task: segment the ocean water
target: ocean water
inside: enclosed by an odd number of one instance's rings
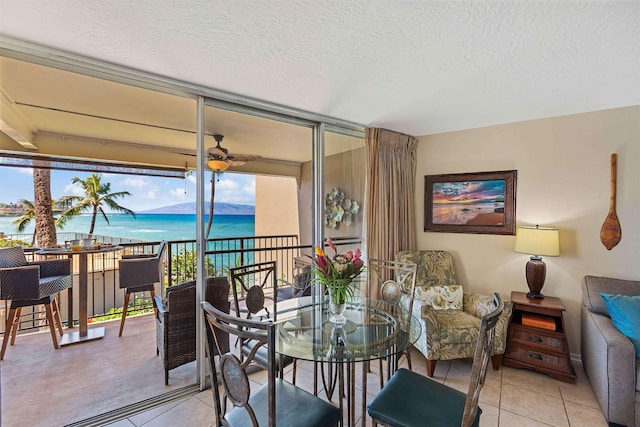
[[[153,241],[166,240],[194,240],[196,236],[196,216],[185,214],[137,214],[135,219],[129,215],[115,214],[108,214],[110,225],[105,222],[104,218],[97,217],[94,234]],[[255,232],[255,217],[251,215],[218,215],[214,216],[210,238],[253,236]],[[59,233],[70,232],[87,233],[90,227],[91,215],[83,215],[74,218],[68,222],[64,229],[58,229]],[[13,222],[16,218],[12,217],[0,217],[0,231],[8,235],[18,233]],[[22,234],[32,234],[34,227],[33,221]]]

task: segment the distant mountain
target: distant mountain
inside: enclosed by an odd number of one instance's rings
[[[196,202],[186,202],[188,203],[182,203],[138,212],[136,213],[149,214],[196,214]],[[227,215],[255,215],[255,206],[247,205],[223,203],[215,203],[214,214]],[[209,203],[205,203],[205,213],[207,213],[209,209]]]

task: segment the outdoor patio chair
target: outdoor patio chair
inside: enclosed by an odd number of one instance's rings
[[[207,344],[211,371],[214,413],[216,418],[215,425],[236,426],[296,426],[315,427],[334,426],[342,423],[342,413],[339,408],[296,386],[276,377],[275,327],[274,323],[247,320],[221,312],[206,302],[201,303],[206,320]],[[228,352],[222,355],[217,367],[213,355],[223,353],[216,329],[236,336],[242,341],[251,343],[251,351],[245,360],[241,361],[236,355]],[[252,391],[247,369],[261,349],[267,354],[267,383]],[[227,412],[227,401],[232,403],[233,407]]]
[[[168,385],[169,371],[192,361],[196,360],[196,318],[197,314],[196,295],[196,281],[190,281],[167,288],[165,300],[157,296],[153,299],[156,310],[156,329],[157,353],[162,357],[165,374],[165,384]],[[228,314],[230,307],[229,296],[229,283],[227,277],[213,277],[206,280],[205,300],[218,309]],[[223,354],[229,350],[228,334],[218,331],[220,335],[218,339],[223,349]]]
[[[10,309],[6,321],[0,357],[2,361],[11,335],[11,345],[14,345],[22,309],[25,307],[45,305],[47,322],[49,326],[54,348],[59,348],[57,336],[54,324],[57,325],[59,335],[63,336],[62,324],[56,296],[59,292],[72,286],[71,265],[71,260],[67,259],[48,260],[27,262],[23,249],[18,247],[0,249],[0,300],[11,300]]]
[[[118,336],[122,336],[130,299],[131,293],[150,291],[152,299],[155,298],[155,283],[162,283],[163,278],[164,260],[165,253],[168,245],[166,241],[162,241],[158,247],[158,251],[154,254],[141,254],[123,255],[119,263],[119,287],[125,290],[125,294],[120,327]]]
[[[429,425],[445,427],[461,427],[478,426],[482,411],[478,406],[478,399],[485,380],[488,362],[492,352],[496,325],[504,306],[498,294],[493,295],[494,310],[482,318],[475,350],[469,388],[466,394],[422,375],[405,369],[399,369],[368,406],[368,412],[376,426],[380,423],[392,427],[416,427]]]
[[[311,275],[311,266],[309,265],[303,268],[301,272],[295,275],[293,282],[288,282],[282,278],[278,280],[286,286],[279,286],[277,293],[277,299],[279,301],[311,295],[312,288]]]

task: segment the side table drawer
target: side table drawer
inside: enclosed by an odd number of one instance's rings
[[[528,363],[534,364],[538,366],[565,372],[572,368],[567,354],[558,354],[551,352],[544,352],[539,350],[515,343],[512,343],[509,347],[506,357]]]
[[[566,351],[563,340],[562,338],[558,338],[553,336],[544,334],[544,332],[533,332],[527,329],[522,328],[518,327],[513,327],[512,335],[512,339],[519,340],[548,347],[560,351]]]

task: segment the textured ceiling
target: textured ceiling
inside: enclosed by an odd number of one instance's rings
[[[484,1],[480,2],[442,1],[254,1],[150,0],[123,1],[53,0],[0,0],[0,34],[7,36],[218,89],[371,126],[378,126],[417,136],[468,128],[640,104],[640,1]]]

